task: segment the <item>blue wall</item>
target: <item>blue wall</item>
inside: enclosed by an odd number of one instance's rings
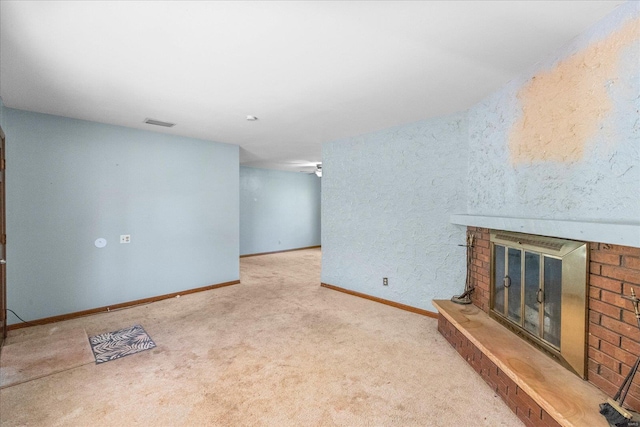
[[[205,286],[239,279],[239,150],[236,146],[4,108],[2,114],[7,141],[7,162],[8,306],[27,320],[52,316]],[[100,237],[108,239],[107,247],[100,249],[93,242]],[[131,234],[131,244],[119,244],[120,234]],[[17,323],[11,314],[8,322]]]
[[[621,222],[639,225],[640,211],[640,130],[638,116],[640,108],[640,40],[639,36],[640,2],[627,2],[570,44],[467,111],[451,117],[439,118],[323,144],[322,282],[416,307],[432,310],[431,300],[461,293],[465,280],[465,249],[456,246],[465,243],[464,227],[450,224],[450,214],[464,214],[541,219],[584,220],[592,224]],[[389,287],[382,286],[382,277],[389,277]]]
[[[449,224],[450,213],[463,211],[466,203],[465,190],[467,159],[467,123],[464,114],[432,119],[323,145],[322,243],[323,247],[322,282],[415,307],[432,310],[431,299],[446,298],[464,289],[465,267],[465,250],[457,245],[465,243],[465,228]],[[389,277],[389,286],[383,286],[382,277]]]
[[[465,243],[464,227],[449,224],[449,215],[464,213],[482,215],[640,223],[640,160],[638,146],[640,131],[638,116],[640,84],[638,21],[640,14],[640,2],[628,2],[528,73],[463,113],[323,144],[322,282],[432,311],[431,299],[451,297],[464,289],[465,250],[455,245]],[[389,277],[389,287],[382,286],[382,277]]]
[[[470,148],[468,214],[479,215],[561,220],[572,220],[640,223],[640,217],[640,43],[640,2],[627,2],[563,48],[551,54],[532,69],[471,108],[469,112]]]
[[[306,174],[245,167],[240,167],[240,254],[244,255],[285,250],[320,245],[320,221],[321,179],[312,174]]]

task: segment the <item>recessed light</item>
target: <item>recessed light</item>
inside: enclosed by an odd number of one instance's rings
[[[251,121],[256,121],[259,119],[255,116],[251,115],[247,115],[246,118],[246,120]]]

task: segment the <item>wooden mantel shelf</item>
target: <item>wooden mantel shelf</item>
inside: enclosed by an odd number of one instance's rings
[[[607,396],[594,386],[565,369],[543,353],[509,331],[474,305],[459,305],[447,300],[434,300],[433,304],[443,316],[485,355],[494,363],[542,408],[562,426],[574,427],[608,427],[606,420],[599,412],[599,404],[606,401]]]

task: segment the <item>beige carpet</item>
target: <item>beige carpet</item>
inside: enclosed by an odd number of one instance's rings
[[[4,388],[50,375],[90,363],[96,363],[90,346],[86,332],[81,328],[58,331],[53,325],[48,336],[6,345],[2,348],[2,353],[0,359],[0,388]]]
[[[139,322],[157,344],[157,348],[100,365],[90,364],[0,390],[0,424],[4,426],[84,426],[88,425],[229,426],[522,426],[521,422],[436,331],[436,320],[320,287],[320,249],[300,251],[241,259],[241,284],[128,309],[64,322],[55,325],[62,329],[85,328],[89,335],[112,331]],[[12,331],[11,341],[37,337],[45,326]]]

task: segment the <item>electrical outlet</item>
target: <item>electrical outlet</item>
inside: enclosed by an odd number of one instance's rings
[[[130,243],[131,239],[131,236],[129,235],[120,235],[120,243]]]
[[[388,278],[384,277],[383,280],[383,286],[388,286]]]

